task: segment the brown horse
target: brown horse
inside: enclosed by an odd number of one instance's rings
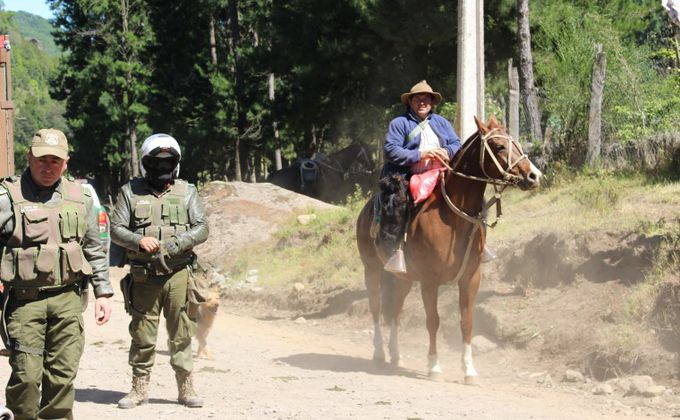
[[[479,132],[471,136],[455,156],[450,170],[441,178],[439,188],[420,206],[411,210],[412,215],[404,248],[407,273],[391,276],[382,269],[387,258],[377,245],[370,229],[374,220],[374,199],[369,200],[360,213],[357,223],[357,242],[364,269],[370,309],[374,324],[374,362],[385,362],[380,322],[381,300],[381,282],[383,287],[383,315],[390,328],[389,350],[392,366],[399,364],[398,331],[399,313],[414,281],[419,281],[426,314],[426,324],[429,335],[428,373],[431,378],[442,373],[437,358],[436,336],[440,321],[437,306],[439,286],[456,281],[459,288],[459,305],[464,349],[462,360],[466,383],[473,383],[477,373],[473,365],[471,341],[472,337],[473,307],[480,283],[480,262],[485,239],[485,218],[488,208],[500,201],[500,192],[508,185],[516,186],[525,191],[538,186],[541,173],[530,161],[518,142],[510,137],[505,129],[492,117],[487,125],[475,118]],[[485,204],[484,194],[487,183],[495,184],[496,197]],[[384,296],[387,290],[392,296]]]

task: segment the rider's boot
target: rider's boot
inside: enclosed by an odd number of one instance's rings
[[[496,253],[492,250],[485,244],[483,250],[481,262],[486,263],[496,259],[497,257]]]

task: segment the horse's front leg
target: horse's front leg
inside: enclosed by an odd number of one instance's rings
[[[428,331],[429,337],[428,364],[428,376],[432,379],[438,379],[443,371],[439,364],[437,354],[437,336],[440,320],[437,307],[438,303],[438,286],[433,280],[428,281],[424,278],[421,282],[421,293],[426,315],[426,326]]]
[[[478,373],[474,367],[472,355],[472,333],[474,305],[480,282],[480,272],[479,269],[468,279],[461,279],[459,282],[459,302],[461,321],[460,321],[463,340],[462,366],[465,376],[465,384],[475,384]]]

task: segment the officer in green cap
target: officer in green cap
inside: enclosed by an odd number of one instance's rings
[[[5,344],[10,349],[9,362],[12,370],[6,389],[6,404],[13,412],[16,419],[71,419],[75,392],[74,383],[84,345],[81,292],[89,280],[94,287],[96,323],[102,325],[109,320],[111,312],[109,298],[113,293],[108,276],[108,260],[100,239],[97,218],[90,193],[79,184],[63,177],[69,159],[67,139],[61,130],[41,129],[34,135],[28,155],[28,168],[19,178],[11,177],[0,181],[0,278],[4,287],[2,298],[2,333]]]
[[[191,337],[195,335],[196,325],[188,313],[188,290],[192,264],[195,260],[194,247],[208,239],[208,224],[203,205],[195,187],[178,177],[181,153],[177,140],[166,134],[154,134],[145,140],[141,148],[141,170],[143,177],[134,179],[124,186],[118,196],[111,220],[111,236],[114,243],[125,248],[131,272],[122,283],[125,293],[126,308],[133,317],[128,328],[132,338],[129,353],[129,363],[132,367],[132,390],[118,402],[118,408],[129,409],[147,402],[150,374],[154,361],[160,313],[166,318],[170,359],[177,381],[179,403],[189,407],[200,407],[204,404],[193,389]]]

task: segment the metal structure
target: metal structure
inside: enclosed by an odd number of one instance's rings
[[[0,177],[4,177],[14,175],[15,168],[14,163],[13,126],[14,105],[12,101],[11,68],[11,61],[10,52],[11,48],[8,35],[0,35]]]

